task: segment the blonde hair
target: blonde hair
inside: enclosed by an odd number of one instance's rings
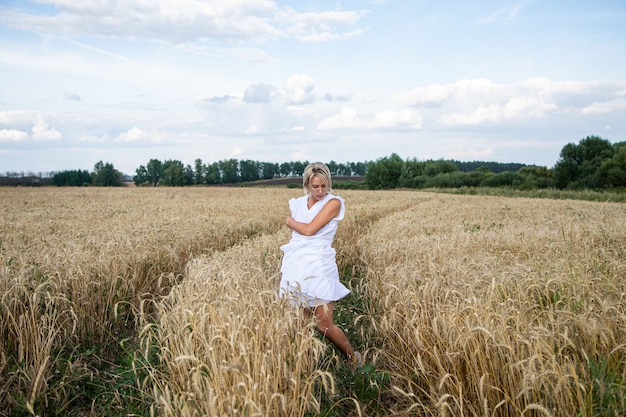
[[[313,162],[307,166],[304,170],[303,175],[303,189],[305,195],[309,193],[309,188],[310,182],[313,177],[318,177],[322,179],[326,185],[327,192],[331,193],[332,189],[332,183],[330,171],[326,164],[319,162]]]

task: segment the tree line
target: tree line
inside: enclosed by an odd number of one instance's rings
[[[588,136],[577,144],[569,143],[562,149],[559,160],[551,170],[546,167],[526,165],[516,170],[504,170],[497,173],[486,163],[475,162],[471,164],[472,170],[463,171],[457,162],[449,160],[437,160],[419,161],[415,159],[403,160],[396,154],[369,163],[365,180],[367,189],[417,188],[501,187],[524,190],[551,188],[575,190],[582,189],[626,189],[626,142],[611,144],[608,140],[595,136]]]
[[[562,148],[559,159],[553,168],[515,163],[484,162],[480,161],[466,162],[451,160],[431,160],[403,159],[395,153],[374,161],[340,163],[333,161],[327,163],[333,176],[346,176],[364,181],[351,181],[335,184],[335,188],[354,188],[377,189],[408,188],[506,187],[523,190],[549,188],[574,190],[579,189],[626,189],[626,142],[612,143],[598,136],[589,136],[576,143],[569,143]],[[206,164],[200,159],[195,160],[193,167],[178,160],[166,160],[150,159],[147,164],[138,167],[132,179],[137,186],[176,186],[238,184],[279,178],[300,177],[309,161],[300,161],[277,163],[248,160],[227,159]],[[92,172],[84,170],[70,170],[54,173],[51,184],[59,186],[121,186],[125,179],[122,173],[116,170],[112,164],[99,161]],[[46,185],[42,180],[37,179],[31,185]],[[9,181],[8,185],[19,185]]]
[[[196,159],[193,167],[178,160],[171,160],[161,161],[157,159],[151,159],[148,163],[137,168],[134,178],[135,185],[168,186],[175,186],[233,184],[243,183],[269,179],[301,176],[309,161],[300,161],[277,163],[248,160],[238,160],[233,158],[206,164],[200,159]],[[338,163],[331,160],[328,165],[333,175],[351,175],[361,176],[365,175],[367,164],[362,162],[348,163]]]
[[[0,186],[48,186],[52,185],[61,186],[120,186],[128,178],[114,168],[113,164],[100,161],[96,163],[92,172],[85,170],[67,170],[56,172],[40,172],[36,174],[32,172],[6,172],[4,176],[0,176]]]
[[[58,186],[87,186],[91,185],[96,186],[121,186],[123,182],[123,174],[114,168],[113,164],[100,161],[95,164],[94,169],[91,173],[86,170],[68,170],[55,173],[52,178],[52,184]]]

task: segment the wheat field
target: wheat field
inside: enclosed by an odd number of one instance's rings
[[[0,415],[311,416],[359,415],[466,416],[622,416],[626,409],[626,205],[615,203],[453,195],[408,191],[335,191],[346,199],[347,212],[335,240],[339,270],[353,294],[338,303],[335,318],[365,357],[367,366],[352,372],[335,349],[315,332],[313,324],[277,297],[282,244],[289,240],[287,199],[300,195],[302,190],[282,188],[132,188],[110,189],[0,188],[0,381]]]

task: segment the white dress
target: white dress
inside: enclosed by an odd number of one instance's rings
[[[322,200],[318,201],[309,209],[307,205],[308,195],[289,200],[289,207],[293,218],[297,221],[309,224],[331,199],[340,200],[341,206],[338,216],[332,219],[313,236],[305,236],[293,230],[291,240],[280,248],[284,253],[281,270],[280,293],[281,297],[287,297],[293,305],[312,307],[341,299],[351,292],[340,282],[336,260],[336,252],[332,245],[339,221],[343,219],[345,211],[344,199],[329,193]]]

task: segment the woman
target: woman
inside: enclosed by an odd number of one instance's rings
[[[306,166],[303,175],[303,187],[305,195],[298,198],[293,198],[288,202],[292,217],[287,218],[286,224],[292,231],[292,237],[288,244],[281,247],[284,254],[281,270],[280,295],[288,298],[293,305],[302,306],[306,317],[315,316],[318,330],[336,346],[346,357],[352,366],[359,366],[363,363],[359,352],[355,352],[343,331],[333,323],[334,302],[349,294],[349,290],[340,282],[335,257],[335,251],[332,246],[338,223],[344,217],[345,209],[344,201],[341,197],[333,195],[330,171],[325,164],[317,162]]]

